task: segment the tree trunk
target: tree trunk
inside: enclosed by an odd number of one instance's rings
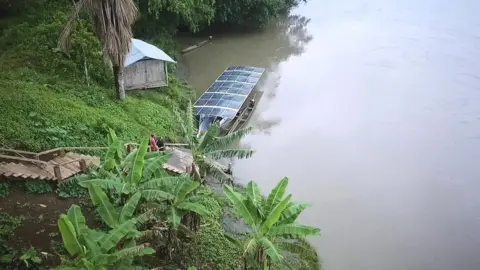
[[[190,175],[194,180],[199,182],[202,183],[202,178],[199,172],[195,163],[192,163],[188,171],[190,174]]]
[[[115,81],[115,85],[117,96],[118,99],[123,100],[125,99],[124,78],[124,75],[123,68],[118,66],[114,66],[113,69]]]

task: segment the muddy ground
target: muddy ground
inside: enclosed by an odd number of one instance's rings
[[[80,205],[89,225],[94,227],[95,223],[94,211],[90,211],[87,202],[77,199],[68,199],[60,198],[56,193],[38,194],[26,194],[22,187],[11,187],[7,196],[0,199],[0,212],[6,213],[12,216],[23,216],[25,219],[19,227],[14,232],[14,236],[9,243],[12,248],[19,249],[27,249],[33,246],[36,250],[51,254],[55,253],[53,248],[54,242],[61,244],[62,240],[58,230],[57,221],[60,215],[67,212],[68,208],[73,204]],[[50,260],[55,260],[56,256],[51,256]]]

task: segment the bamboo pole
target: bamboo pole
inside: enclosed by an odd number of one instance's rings
[[[196,44],[186,48],[181,51],[182,53],[186,53],[190,51],[194,50],[201,47],[210,42],[211,42],[212,38],[212,35],[211,37],[210,35],[208,40],[205,40]]]

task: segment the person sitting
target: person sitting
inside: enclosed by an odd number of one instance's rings
[[[155,135],[156,134],[151,134],[150,140],[149,141],[150,151],[158,151],[159,149],[157,145],[157,141]]]
[[[164,140],[160,137],[161,138],[157,138],[156,141],[156,145],[158,149],[158,151],[164,151],[165,149],[165,144]]]

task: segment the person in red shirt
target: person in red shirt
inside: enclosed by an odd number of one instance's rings
[[[151,134],[150,140],[149,142],[150,150],[153,151],[158,151],[159,149],[157,145],[157,141],[155,135],[156,134]]]

